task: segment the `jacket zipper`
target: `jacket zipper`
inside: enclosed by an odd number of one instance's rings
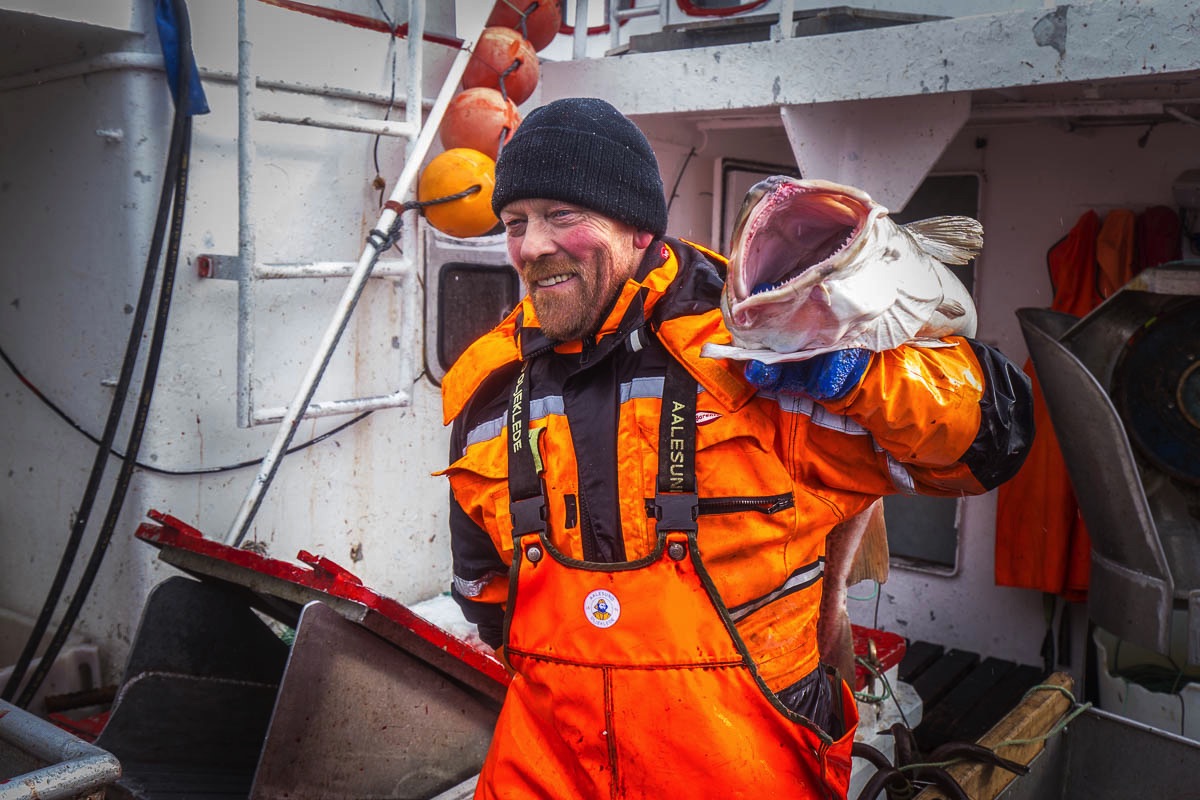
[[[715,497],[698,499],[698,514],[703,515],[711,515],[754,512],[770,515],[794,507],[795,503],[793,493],[759,497]],[[655,517],[655,498],[646,498],[645,503],[648,517]]]

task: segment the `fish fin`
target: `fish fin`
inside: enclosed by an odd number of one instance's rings
[[[889,573],[889,551],[883,501],[879,498],[864,513],[869,514],[867,525],[854,556],[846,585],[851,586],[861,581],[871,579],[881,584],[887,581]]]
[[[953,265],[965,265],[978,255],[983,245],[983,227],[977,220],[964,216],[938,216],[905,224],[901,227],[911,235],[921,249],[942,263]]]
[[[944,299],[942,303],[936,308],[936,312],[940,313],[948,319],[957,319],[963,316],[967,313],[967,309],[960,302],[950,299]]]

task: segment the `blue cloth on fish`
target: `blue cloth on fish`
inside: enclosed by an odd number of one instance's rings
[[[849,348],[826,353],[807,360],[769,364],[753,360],[748,363],[745,370],[746,379],[761,390],[783,395],[804,395],[819,401],[837,399],[846,395],[861,379],[871,359],[872,351],[864,348]]]

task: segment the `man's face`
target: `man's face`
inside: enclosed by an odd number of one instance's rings
[[[529,291],[542,329],[549,339],[567,341],[593,334],[603,321],[603,316],[627,279],[634,275],[652,235],[606,217],[594,211],[557,200],[525,199],[512,202],[501,211],[500,217],[506,229],[508,253]]]

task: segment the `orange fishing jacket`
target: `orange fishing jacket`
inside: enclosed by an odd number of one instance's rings
[[[816,632],[827,532],[881,495],[899,492],[952,496],[985,492],[1010,476],[1020,464],[1030,434],[1027,410],[1028,383],[1018,369],[994,349],[957,337],[944,349],[905,347],[874,355],[860,383],[841,398],[820,405],[804,397],[775,397],[745,382],[741,363],[700,357],[704,342],[730,342],[719,308],[723,260],[688,243],[667,239],[653,244],[636,278],[628,281],[597,334],[586,341],[555,345],[542,335],[528,297],[499,326],[472,345],[443,382],[444,420],[454,423],[449,468],[455,597],[492,646],[502,644],[504,611],[514,579],[514,508],[510,494],[510,447],[526,440],[535,457],[544,505],[536,521],[548,543],[568,564],[625,564],[661,554],[657,504],[661,449],[675,446],[660,437],[665,377],[672,362],[681,364],[699,388],[695,396],[694,471],[697,500],[694,549],[755,681],[769,696],[817,669]],[[510,418],[534,431],[515,431]],[[670,478],[673,450],[663,462]],[[638,653],[619,653],[613,658],[636,659]]]

